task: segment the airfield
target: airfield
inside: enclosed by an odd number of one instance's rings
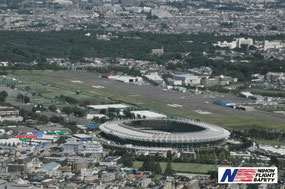
[[[246,104],[252,102],[247,99],[242,98],[232,95],[208,92],[201,94],[195,94],[187,92],[183,93],[170,90],[166,90],[160,87],[149,85],[137,85],[120,82],[114,80],[102,78],[98,74],[87,72],[63,71],[34,71],[29,73],[21,71],[23,72],[16,72],[16,76],[25,77],[43,81],[87,93],[97,94],[96,95],[114,100],[118,100],[125,103],[136,105],[141,107],[163,112],[167,114],[200,120],[216,124],[228,128],[245,129],[253,127],[273,128],[278,129],[284,129],[285,121],[285,116],[259,110],[248,112],[220,106],[213,104],[214,100],[230,100],[236,103]]]

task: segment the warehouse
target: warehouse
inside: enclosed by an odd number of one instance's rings
[[[142,77],[125,76],[124,76],[110,76],[109,79],[111,79],[119,81],[126,83],[137,83],[142,81]]]
[[[222,106],[235,108],[236,106],[237,105],[233,102],[229,100],[217,100],[213,103],[221,106]]]
[[[246,91],[242,91],[241,93],[240,91],[240,96],[244,98],[252,98],[255,96],[250,92]]]
[[[159,73],[151,73],[147,75],[144,75],[145,79],[150,82],[156,84],[161,84],[165,81],[160,77],[161,76],[157,74]]]
[[[190,74],[184,74],[182,75],[175,75],[173,79],[174,80],[181,80],[183,84],[183,85],[187,86],[189,85],[191,86],[200,85],[200,77]]]

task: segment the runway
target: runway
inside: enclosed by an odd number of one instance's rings
[[[56,73],[45,75],[45,77],[50,77],[54,79],[58,79],[70,82],[73,80],[78,80],[83,82],[81,83],[72,83],[75,85],[83,85],[91,87],[95,85],[101,86],[99,90],[106,91],[113,94],[117,94],[127,96],[137,100],[136,104],[140,105],[147,104],[157,104],[169,106],[173,104],[172,108],[176,108],[185,111],[189,112],[196,113],[200,111],[208,112],[207,116],[218,117],[226,115],[245,115],[257,117],[263,119],[272,120],[285,123],[285,116],[257,110],[256,111],[248,112],[220,106],[213,104],[214,100],[230,100],[236,103],[244,103],[250,100],[239,97],[231,95],[214,93],[200,94],[196,95],[188,92],[184,93],[174,91],[170,90],[164,90],[160,87],[149,85],[144,85],[140,86],[121,82],[109,79],[102,78],[97,75],[93,73],[87,72],[62,72],[61,74],[57,74]]]

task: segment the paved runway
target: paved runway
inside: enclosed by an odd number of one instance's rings
[[[61,79],[69,82],[73,80],[79,80],[83,82],[81,85],[86,85],[91,87],[93,85],[99,85],[105,87],[98,90],[107,91],[111,93],[127,96],[137,100],[137,104],[160,104],[168,106],[175,105],[171,107],[173,107],[187,111],[192,112],[199,110],[208,112],[213,113],[207,116],[219,117],[225,115],[248,115],[263,118],[261,119],[273,120],[285,123],[285,116],[280,115],[267,112],[259,111],[247,112],[224,107],[212,104],[216,100],[230,100],[234,102],[239,103],[247,102],[249,100],[235,96],[220,94],[202,94],[196,95],[188,92],[184,93],[172,91],[166,91],[159,87],[148,85],[139,86],[120,82],[109,79],[102,78],[98,76],[93,73],[83,72],[67,72],[62,74],[55,74],[48,77]],[[73,84],[78,85],[80,84]]]

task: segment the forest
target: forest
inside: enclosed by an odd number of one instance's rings
[[[216,56],[216,50],[224,50],[228,52],[228,50],[215,47],[212,44],[218,41],[231,40],[236,37],[250,37],[248,36],[219,36],[209,33],[189,34],[159,34],[135,32],[114,33],[109,36],[116,36],[107,41],[103,40],[98,40],[96,36],[107,32],[103,31],[95,31],[65,31],[33,32],[0,31],[0,61],[3,61],[27,63],[27,69],[33,69],[30,64],[34,59],[41,65],[35,68],[45,69],[54,68],[46,64],[46,58],[56,57],[59,58],[68,58],[72,61],[80,61],[85,57],[92,57],[127,58],[131,58],[139,60],[148,60],[158,64],[166,65],[168,69],[172,69],[180,71],[185,71],[189,68],[203,66],[209,66],[213,68],[215,75],[223,74],[238,77],[241,81],[248,80],[253,73],[265,73],[269,71],[285,71],[284,62],[277,60],[266,60],[257,52],[253,53],[249,58],[250,63],[243,63],[238,61],[234,63],[229,63],[223,60],[215,61],[202,54],[205,52],[209,55]],[[161,56],[155,56],[151,54],[151,50],[155,48],[163,48],[165,53]],[[169,60],[181,60],[178,64],[174,65],[165,63]],[[284,36],[278,36],[267,37],[267,39],[284,39]],[[246,47],[235,51],[248,53]],[[84,36],[87,32],[91,33],[90,37]],[[256,40],[262,40],[262,38],[252,37]],[[22,65],[20,68],[23,69]]]

